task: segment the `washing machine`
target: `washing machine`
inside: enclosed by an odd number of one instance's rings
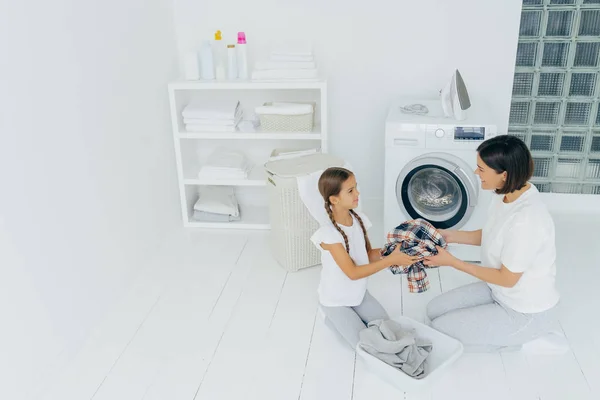
[[[466,120],[458,121],[445,117],[439,100],[425,101],[400,100],[391,106],[386,121],[385,146],[384,201],[384,235],[404,221],[417,218],[425,219],[439,229],[481,230],[486,219],[492,192],[480,190],[480,181],[474,172],[476,168],[476,149],[482,141],[497,135],[497,127],[492,123],[493,119],[485,110],[472,107]],[[464,261],[481,262],[480,248],[476,246],[451,244],[448,250]],[[413,103],[427,107],[427,114],[420,114],[417,108],[406,108]]]

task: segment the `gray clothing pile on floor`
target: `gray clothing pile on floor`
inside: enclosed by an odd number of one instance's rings
[[[359,333],[360,339],[359,345],[363,350],[386,363],[401,370],[410,376],[418,379],[424,376],[425,370],[425,361],[432,349],[432,344],[429,340],[422,338],[416,337],[414,330],[403,328],[398,322],[391,320],[383,320],[379,319],[368,323],[368,327]]]

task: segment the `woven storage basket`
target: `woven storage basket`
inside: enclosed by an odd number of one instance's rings
[[[258,114],[262,132],[310,132],[313,130],[314,120],[314,111],[316,106],[316,102],[306,103],[312,105],[312,110],[310,113],[298,115],[263,114]],[[268,106],[274,103],[264,103],[264,106]]]
[[[270,238],[271,246],[274,257],[285,270],[294,272],[300,269],[310,267],[321,263],[320,252],[309,239],[320,226],[311,215],[299,196],[297,177],[325,169],[331,166],[343,166],[343,160],[324,154],[319,153],[310,155],[291,159],[272,161],[265,164],[268,175],[268,186],[269,208],[271,225]]]

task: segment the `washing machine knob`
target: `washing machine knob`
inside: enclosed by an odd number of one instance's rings
[[[435,131],[435,135],[437,138],[441,138],[445,135],[445,131],[442,129],[440,128]]]

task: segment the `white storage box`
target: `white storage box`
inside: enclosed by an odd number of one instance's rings
[[[311,215],[299,196],[297,177],[310,174],[334,166],[344,166],[344,160],[325,154],[317,153],[290,159],[285,159],[267,162],[265,166],[268,176],[268,184],[269,210],[271,226],[270,235],[272,251],[275,258],[286,271],[294,271],[320,264],[320,252],[309,239],[320,226]],[[272,155],[277,155],[276,149]]]
[[[277,111],[277,107],[270,108],[268,107],[276,103],[264,103],[263,107],[259,107],[256,112],[259,118],[262,132],[310,132],[313,130],[314,120],[314,111],[317,104],[313,102],[311,103],[303,103],[312,106],[309,108],[310,112],[300,114],[290,115],[280,113]]]
[[[404,316],[391,318],[400,323],[403,327],[415,329],[416,335],[423,338],[430,340],[433,345],[432,351],[425,361],[425,376],[419,379],[411,377],[399,369],[389,365],[377,358],[361,349],[359,345],[356,349],[360,359],[362,359],[369,371],[378,376],[403,392],[408,392],[419,391],[431,387],[434,382],[462,355],[464,349],[462,343],[424,324]]]

